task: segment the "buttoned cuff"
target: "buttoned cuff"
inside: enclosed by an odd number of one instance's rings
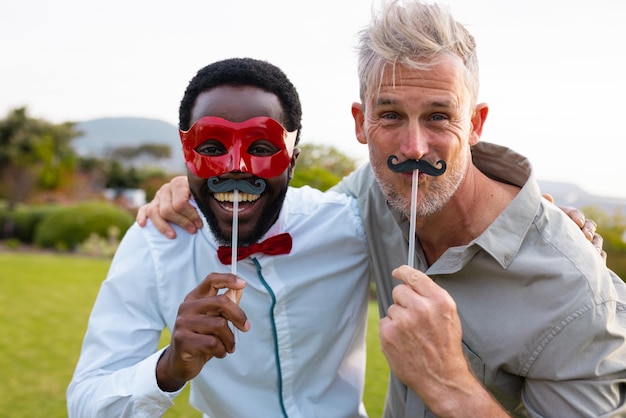
[[[136,408],[141,417],[149,417],[162,416],[169,407],[173,406],[173,401],[183,390],[186,384],[180,389],[174,392],[165,392],[159,388],[156,377],[156,366],[165,348],[163,348],[138,364],[133,381],[134,388],[132,392],[136,398]]]

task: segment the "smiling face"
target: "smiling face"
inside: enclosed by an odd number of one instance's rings
[[[284,125],[282,104],[275,95],[257,87],[245,86],[220,86],[201,93],[197,98],[191,114],[191,125],[205,117],[217,117],[229,122],[239,123],[260,117],[269,117]],[[289,181],[292,177],[296,159],[299,151],[294,149],[289,165],[272,178],[264,178],[266,186],[262,194],[257,195],[240,192],[238,208],[238,242],[243,245],[258,241],[277,219],[285,197]],[[234,192],[214,193],[209,189],[206,178],[198,176],[188,169],[188,177],[191,191],[217,240],[222,244],[230,244],[232,229]],[[246,148],[239,150],[254,159],[270,158],[282,150],[273,142],[261,137],[258,141],[248,139],[240,143]],[[220,180],[232,179],[243,180],[253,183],[260,178],[237,164],[233,164],[228,172],[219,175]],[[195,149],[198,154],[208,157],[225,155],[222,142],[209,139],[199,144]]]
[[[411,173],[395,173],[388,168],[386,159],[395,154],[400,162],[410,159],[423,159],[433,164],[442,159],[447,165],[447,171],[437,178],[420,172],[417,207],[417,217],[430,216],[442,209],[454,194],[464,178],[471,161],[470,146],[478,142],[486,112],[479,106],[474,107],[465,83],[463,63],[456,57],[444,54],[427,70],[418,70],[399,65],[395,67],[387,66],[379,91],[366,97],[365,106],[354,104],[352,109],[358,141],[368,144],[372,168],[390,204],[409,218],[411,197]]]

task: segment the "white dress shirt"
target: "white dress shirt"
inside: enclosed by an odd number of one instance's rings
[[[362,399],[365,370],[365,333],[367,316],[368,274],[367,245],[356,202],[349,197],[306,188],[290,188],[278,220],[265,237],[289,231],[293,238],[293,248],[289,255],[256,254],[238,262],[237,274],[247,282],[240,303],[251,324],[250,332],[239,332],[235,352],[222,359],[211,359],[191,384],[191,403],[207,417],[365,417]],[[216,242],[207,226],[193,236],[178,228],[176,240],[167,239],[150,223],[144,228],[133,225],[123,238],[91,314],[79,361],[67,393],[69,416],[78,418],[99,417],[157,417],[162,415],[180,392],[168,393],[161,391],[156,382],[157,345],[163,328],[173,329],[179,304],[211,272],[230,272],[230,266],[221,264],[216,257]]]

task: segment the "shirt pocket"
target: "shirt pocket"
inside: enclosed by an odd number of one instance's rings
[[[521,400],[521,394],[524,382],[524,378],[506,372],[502,370],[497,370],[489,369],[485,362],[463,342],[463,351],[466,359],[476,377],[487,389],[496,400],[514,417],[527,417],[525,408]]]
[[[481,383],[485,384],[485,364],[481,358],[475,353],[463,342],[463,350],[465,357],[473,372],[476,377]]]

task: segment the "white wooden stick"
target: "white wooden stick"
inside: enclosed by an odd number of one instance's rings
[[[411,204],[410,222],[409,239],[408,262],[409,266],[414,268],[415,244],[416,215],[417,203],[418,182],[418,178],[419,170],[415,168],[412,173],[412,181]]]
[[[233,210],[232,231],[231,242],[231,273],[236,276],[237,272],[237,264],[238,228],[238,189],[235,188],[233,191],[234,195]],[[235,303],[237,303],[237,291],[233,289],[234,290],[230,290],[230,294],[229,298]],[[236,344],[238,341],[238,331],[235,326],[231,324],[231,328],[233,332]]]

